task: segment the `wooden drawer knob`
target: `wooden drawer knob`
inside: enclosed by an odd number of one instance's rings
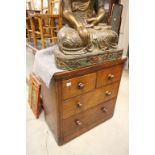
[[[108,77],[109,80],[111,80],[115,77],[114,76],[113,74],[109,74]]]
[[[113,92],[107,91],[105,93],[106,96],[110,96],[112,93]]]
[[[81,126],[82,124],[82,122],[78,120],[75,121],[75,122],[77,126]]]
[[[84,84],[80,82],[78,85],[79,90],[80,89],[82,89],[86,86]]]
[[[81,108],[82,107],[82,103],[78,102],[77,105],[78,108]]]
[[[108,109],[104,107],[103,108],[102,106],[101,111],[105,113],[108,112]]]

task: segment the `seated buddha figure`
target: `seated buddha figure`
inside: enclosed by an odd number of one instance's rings
[[[118,37],[117,33],[111,30],[111,27],[101,22],[103,19],[105,14],[104,5],[104,0],[65,0],[63,2],[63,15],[67,23],[59,32],[58,35],[58,44],[60,51],[64,53],[65,54],[82,54],[87,52],[91,52],[95,49],[105,51],[111,49],[116,48],[118,41]],[[97,9],[94,9],[95,3],[95,1],[97,1]]]

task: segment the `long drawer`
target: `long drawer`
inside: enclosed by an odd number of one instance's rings
[[[119,86],[119,82],[117,82],[112,84],[101,88],[95,89],[95,90],[73,98],[71,99],[69,99],[63,102],[63,119],[65,119],[75,114],[77,114],[90,108],[96,106],[96,105],[109,100],[117,96],[117,94]]]
[[[93,127],[102,122],[105,121],[113,116],[113,115],[115,104],[116,99],[113,99],[109,101],[98,105],[93,108],[90,109],[85,112],[80,113],[69,118],[64,120],[63,123],[63,135],[64,141],[68,141],[73,138],[79,135]]]

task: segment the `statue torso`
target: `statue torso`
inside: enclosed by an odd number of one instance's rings
[[[91,9],[92,11],[93,9],[93,8],[95,0],[81,0],[83,1],[79,0],[72,0],[72,11],[87,11]]]
[[[71,3],[72,11],[75,17],[83,23],[86,23],[86,19],[90,18],[94,15],[95,11],[94,13],[94,8],[95,0],[72,0]]]

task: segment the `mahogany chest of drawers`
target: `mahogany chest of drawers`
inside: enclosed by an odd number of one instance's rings
[[[107,120],[113,116],[116,101],[120,82],[123,68],[126,58],[124,58],[110,62],[105,63],[75,70],[71,71],[65,71],[54,74],[54,75],[49,88],[48,89],[42,81],[41,92],[43,101],[43,105],[45,113],[45,118],[48,125],[50,129],[53,133],[58,145],[62,145],[72,139],[78,136],[99,124]]]

